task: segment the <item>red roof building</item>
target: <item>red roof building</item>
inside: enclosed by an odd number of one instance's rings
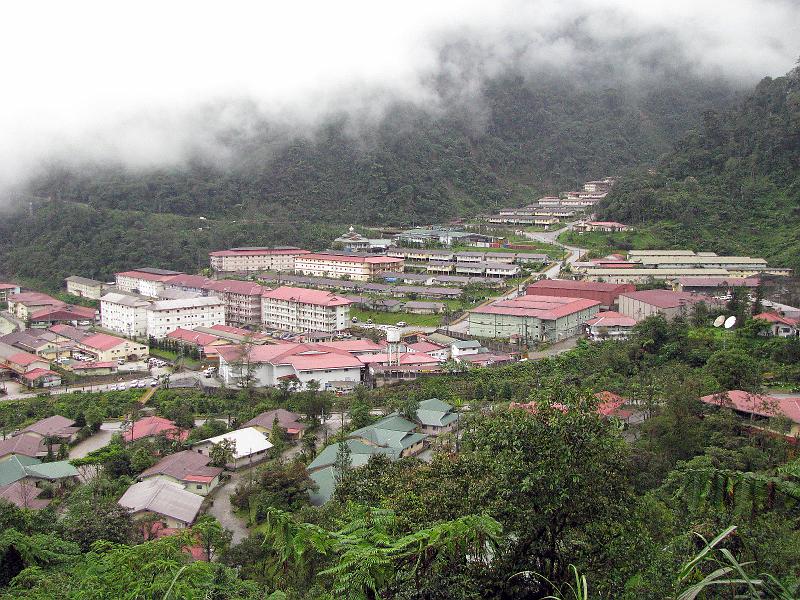
[[[793,423],[789,435],[795,437],[800,435],[800,397],[779,397],[740,390],[731,390],[726,392],[722,392],[701,397],[700,400],[705,404],[729,408],[742,415],[750,417],[757,417],[764,419],[781,415],[786,417]]]
[[[327,307],[338,306],[349,306],[352,302],[346,298],[334,294],[326,291],[306,288],[287,286],[282,286],[273,290],[264,290],[262,294],[263,298]]]
[[[170,439],[184,441],[188,436],[188,431],[180,429],[171,420],[156,416],[149,416],[140,419],[131,424],[131,426],[123,432],[122,436],[125,441],[129,442],[134,441],[148,437],[163,435]]]
[[[572,280],[542,279],[528,286],[527,294],[532,295],[580,298],[598,301],[603,308],[610,308],[616,304],[617,298],[621,293],[635,291],[636,287],[632,284],[617,284]]]

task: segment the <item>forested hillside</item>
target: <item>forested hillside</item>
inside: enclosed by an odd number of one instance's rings
[[[752,254],[766,257],[776,264],[800,269],[800,66],[784,77],[763,79],[751,94],[735,108],[727,111],[706,111],[699,125],[687,134],[655,168],[623,180],[598,209],[601,216],[636,225],[651,226],[652,230],[665,244],[735,254]]]
[[[200,155],[183,167],[133,171],[121,165],[84,165],[80,168],[54,163],[28,184],[28,192],[51,202],[35,202],[32,218],[26,204],[0,222],[0,270],[6,275],[36,279],[54,287],[66,275],[77,274],[104,278],[121,268],[147,264],[190,271],[205,265],[207,251],[236,244],[290,243],[322,247],[338,235],[338,228],[352,223],[397,225],[436,222],[506,204],[523,203],[539,194],[575,186],[586,178],[624,172],[663,153],[703,109],[728,105],[734,93],[727,84],[677,76],[643,91],[632,85],[607,82],[600,77],[579,83],[564,76],[544,75],[536,78],[514,75],[487,81],[477,103],[466,111],[454,108],[444,113],[406,104],[392,106],[375,126],[365,127],[353,115],[333,117],[313,132],[300,135],[273,123],[229,132],[219,141],[227,148],[225,161]],[[308,227],[311,223],[325,223],[327,227]]]

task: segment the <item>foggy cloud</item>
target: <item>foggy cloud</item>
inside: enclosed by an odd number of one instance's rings
[[[399,3],[357,1],[272,3],[181,1],[159,2],[12,2],[3,4],[0,14],[6,27],[0,41],[4,62],[2,99],[0,103],[0,186],[20,181],[43,159],[54,156],[86,161],[121,160],[136,168],[179,162],[190,152],[222,152],[217,140],[220,131],[247,131],[264,118],[302,131],[333,111],[357,115],[367,123],[379,120],[389,101],[402,100],[436,111],[461,103],[466,107],[479,102],[481,81],[510,69],[525,74],[548,68],[581,77],[602,61],[611,66],[613,77],[636,83],[675,67],[749,86],[765,75],[778,76],[791,69],[800,51],[800,4],[781,0],[731,0],[727,2],[664,0],[487,1],[415,0]]]

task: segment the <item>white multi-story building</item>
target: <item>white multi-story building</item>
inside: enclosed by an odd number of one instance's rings
[[[217,251],[209,253],[211,269],[219,272],[256,271],[270,270],[275,271],[294,271],[296,257],[309,253],[310,251],[294,247],[277,247],[273,248],[253,247],[243,247]]]
[[[327,253],[311,253],[298,256],[295,261],[295,273],[319,277],[348,278],[352,280],[367,281],[385,272],[404,272],[404,260],[400,258],[367,254],[326,252]]]
[[[128,293],[108,292],[100,299],[101,311],[101,326],[106,329],[120,333],[130,338],[141,338],[147,336],[147,311],[153,301],[137,294]]]
[[[133,292],[145,296],[155,298],[159,297],[164,290],[167,282],[174,277],[183,273],[174,271],[151,268],[143,268],[134,270],[122,272],[116,274],[116,287],[123,292]]]
[[[197,327],[208,327],[225,324],[225,306],[222,300],[214,296],[154,301],[147,309],[147,336],[157,339],[161,339],[171,332],[179,328],[192,330]]]
[[[267,326],[289,331],[306,332],[310,331],[339,332],[347,328],[349,323],[350,300],[325,291],[287,286],[283,286],[273,290],[265,291],[261,298],[262,323]]]

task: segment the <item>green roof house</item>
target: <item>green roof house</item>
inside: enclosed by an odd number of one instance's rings
[[[48,504],[50,500],[38,499],[38,495],[42,492],[41,482],[56,482],[63,485],[66,481],[73,481],[77,479],[79,474],[76,468],[66,461],[43,463],[37,459],[22,455],[13,455],[0,462],[0,498],[10,501],[20,507],[31,508],[42,508]]]
[[[373,424],[350,433],[345,443],[350,451],[351,466],[355,468],[366,465],[372,456],[382,454],[393,460],[419,453],[423,448],[427,435],[416,431],[417,425],[393,413]],[[336,483],[335,463],[340,444],[335,443],[326,447],[307,467],[310,477],[318,487],[317,491],[310,494],[311,502],[317,505],[325,504],[332,496]]]
[[[440,435],[452,431],[455,427],[459,419],[458,413],[453,411],[453,406],[438,399],[432,398],[420,402],[416,414],[416,420],[422,433],[433,436]]]

